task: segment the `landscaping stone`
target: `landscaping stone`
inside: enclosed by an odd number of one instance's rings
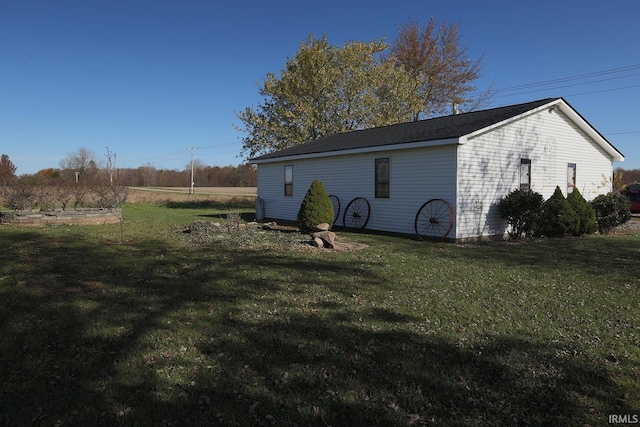
[[[311,250],[322,249],[340,252],[360,250],[369,247],[365,244],[352,242],[336,241],[336,233],[329,231],[319,231],[309,234],[301,233],[298,227],[290,225],[279,225],[275,222],[259,223],[252,226],[250,222],[244,227],[229,227],[218,222],[202,221],[195,221],[183,229],[182,235],[187,237],[194,244],[230,245],[236,249],[244,247],[252,247],[281,246],[301,250]]]
[[[315,232],[311,234],[311,236],[314,240],[319,238],[323,242],[323,246],[326,247],[330,248],[334,248],[335,244],[335,233],[330,231],[318,231],[320,232]]]
[[[275,229],[279,226],[278,225],[275,221],[272,221],[262,224],[262,228],[265,230],[270,230]]]
[[[0,212],[0,224],[13,224],[37,226],[52,225],[77,225],[104,224],[119,223],[122,214],[120,208],[116,209],[84,208],[85,209],[73,209],[65,210],[59,209],[47,211],[19,210]]]

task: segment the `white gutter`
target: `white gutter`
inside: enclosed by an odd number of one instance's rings
[[[460,142],[458,138],[445,139],[429,141],[421,141],[409,143],[400,143],[369,147],[365,147],[357,149],[350,149],[304,154],[278,157],[258,160],[250,159],[248,163],[252,164],[273,163],[277,162],[330,157],[359,154],[377,152],[391,151],[393,150],[421,148],[438,146],[459,144]]]

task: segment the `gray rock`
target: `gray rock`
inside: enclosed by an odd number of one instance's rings
[[[323,246],[326,247],[330,248],[334,248],[335,244],[335,233],[330,231],[318,231],[320,232],[315,232],[311,234],[312,238],[316,239],[320,239],[324,243]]]

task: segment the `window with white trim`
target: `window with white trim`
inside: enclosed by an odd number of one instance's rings
[[[521,159],[520,164],[520,190],[531,190],[531,159]]]
[[[293,194],[293,166],[291,165],[285,165],[284,168],[284,195],[287,196],[292,196]]]
[[[571,193],[574,189],[576,186],[576,164],[574,163],[568,163],[567,172],[567,195]]]
[[[389,175],[389,158],[379,158],[375,160],[375,198],[389,198],[389,182],[390,184]]]

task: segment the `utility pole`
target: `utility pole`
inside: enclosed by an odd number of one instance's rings
[[[107,152],[106,156],[108,160],[108,170],[110,182],[110,186],[113,187],[113,170],[115,162],[116,154],[117,153],[110,152],[108,145],[106,148]]]
[[[191,148],[190,146],[191,154],[191,183],[189,191],[189,194],[194,194],[194,150],[197,148],[192,146]]]

